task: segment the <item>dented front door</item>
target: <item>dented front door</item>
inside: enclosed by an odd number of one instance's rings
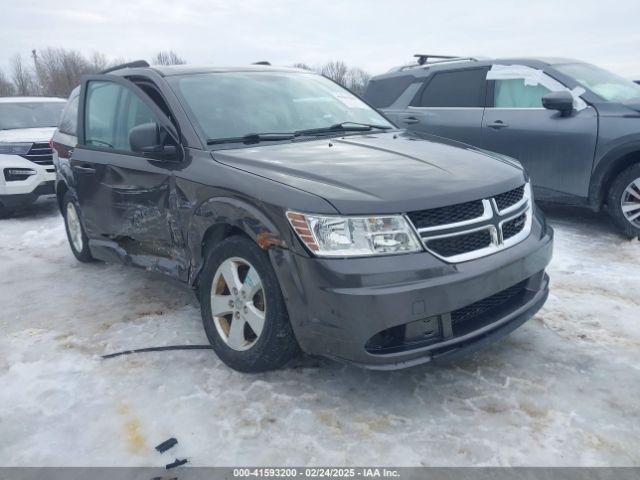
[[[84,88],[84,141],[74,152],[73,159],[80,168],[86,167],[92,171],[75,175],[79,182],[78,194],[85,222],[91,226],[91,232],[94,242],[102,241],[99,246],[117,251],[125,261],[179,276],[175,265],[182,262],[182,240],[176,220],[175,182],[171,167],[172,163],[143,156],[130,149],[129,134],[133,128],[142,124],[159,122],[153,108],[134,86],[130,87],[124,80],[110,81],[99,79],[89,80]]]

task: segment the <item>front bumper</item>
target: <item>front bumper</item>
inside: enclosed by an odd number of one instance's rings
[[[10,209],[14,208],[32,203],[40,196],[54,193],[55,169],[54,165],[43,165],[37,164],[17,155],[8,155],[0,154],[0,203]],[[36,173],[23,180],[7,181],[5,177],[5,169],[30,169]]]
[[[286,250],[272,250],[272,260],[281,285],[295,334],[302,349],[307,353],[321,355],[373,369],[392,369],[408,367],[428,362],[436,358],[469,352],[487,344],[517,328],[541,308],[548,296],[548,278],[544,272],[552,256],[553,230],[536,217],[529,237],[517,245],[489,256],[457,264],[447,264],[427,253],[358,259],[324,259],[305,257]],[[479,314],[474,316],[478,305],[491,305],[492,299],[500,299],[518,287],[517,295],[494,308],[478,309]]]

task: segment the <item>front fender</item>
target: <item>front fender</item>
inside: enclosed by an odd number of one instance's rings
[[[265,250],[273,248],[296,249],[293,245],[295,240],[283,214],[279,208],[264,206],[260,208],[246,201],[230,197],[215,197],[207,200],[196,208],[187,228],[187,242],[192,260],[192,266],[189,281],[193,286],[204,263],[204,248],[207,243],[220,241],[235,231],[240,231],[249,237]],[[280,221],[273,219],[282,217]]]
[[[637,153],[640,157],[640,137],[637,135],[630,135],[620,139],[622,143],[612,147],[603,155],[597,161],[591,179],[589,193],[589,203],[592,209],[599,210],[603,203],[606,195],[605,187],[608,185],[615,175],[632,163],[631,156]]]

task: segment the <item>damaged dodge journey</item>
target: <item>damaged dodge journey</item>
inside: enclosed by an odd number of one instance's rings
[[[553,231],[535,205],[527,172],[510,158],[437,137],[420,138],[397,127],[361,99],[325,77],[306,71],[262,65],[234,68],[179,66],[155,68],[141,60],[86,77],[72,94],[52,142],[56,167],[56,192],[72,252],[81,263],[96,260],[123,263],[167,274],[192,287],[199,298],[204,329],[214,351],[225,364],[244,373],[280,368],[301,351],[373,369],[398,369],[475,351],[518,328],[543,306],[549,291],[545,269],[552,256]]]

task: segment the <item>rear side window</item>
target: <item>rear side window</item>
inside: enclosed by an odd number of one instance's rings
[[[484,107],[485,83],[486,69],[472,69],[448,72],[435,73],[418,96],[418,102],[413,106],[428,107]]]
[[[412,76],[406,76],[402,77],[393,77],[370,81],[365,92],[364,97],[374,108],[386,108],[393,104],[398,98],[415,80]]]
[[[144,101],[133,92],[116,83],[96,81],[88,84],[87,90],[85,130],[85,141],[87,145],[127,152],[131,152],[129,137],[131,130],[136,126],[147,123],[158,123],[157,118]]]
[[[60,123],[58,128],[60,132],[70,135],[77,136],[78,110],[79,100],[79,96],[75,94],[68,102],[61,116]]]
[[[495,80],[494,91],[494,108],[543,108],[542,101],[542,97],[551,91],[542,85],[538,84],[527,84],[524,79],[507,79],[503,80]]]

